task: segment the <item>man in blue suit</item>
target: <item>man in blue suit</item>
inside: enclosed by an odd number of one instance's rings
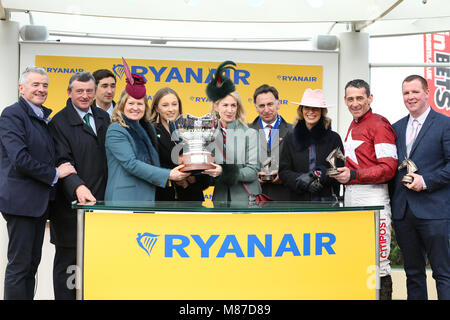
[[[417,167],[418,171],[408,173],[406,168],[399,170],[391,183],[391,197],[393,217],[397,240],[404,258],[404,266],[407,278],[407,287],[408,299],[427,299],[426,273],[425,268],[427,254],[436,284],[439,299],[450,299],[450,245],[449,241],[450,221],[450,118],[435,111],[428,105],[428,84],[423,77],[416,75],[410,75],[403,81],[402,88],[404,103],[410,114],[395,123],[393,127],[397,135],[396,141],[399,165],[406,159],[410,159]],[[401,182],[405,175],[412,177],[412,182]]]
[[[35,67],[28,67],[20,77],[19,84],[20,97],[18,102],[5,108],[0,117],[0,209],[6,221],[9,239],[8,248],[8,262],[5,274],[4,299],[34,299],[35,276],[41,258],[41,254],[49,203],[54,197],[54,185],[58,179],[76,172],[73,166],[67,162],[55,168],[56,161],[54,144],[48,130],[47,124],[51,110],[42,106],[48,95],[48,75],[44,69]]]

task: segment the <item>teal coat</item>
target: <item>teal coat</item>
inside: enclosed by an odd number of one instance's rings
[[[257,131],[242,125],[237,119],[228,125],[226,143],[226,161],[222,154],[223,147],[223,140],[221,130],[217,129],[215,133],[215,140],[213,144],[215,156],[215,163],[222,165],[223,169],[222,175],[215,179],[214,186],[213,201],[241,201],[248,202],[250,196],[241,183],[245,183],[254,195],[261,193],[261,187],[257,178],[257,174],[259,169],[258,158],[258,148]]]
[[[105,200],[140,201],[154,201],[156,186],[165,187],[169,176],[170,170],[148,164],[140,160],[136,159],[137,151],[137,145],[127,129],[122,126],[118,123],[114,121],[109,127],[107,131],[105,144],[108,167],[108,178],[105,197]],[[154,127],[150,125],[153,131]]]

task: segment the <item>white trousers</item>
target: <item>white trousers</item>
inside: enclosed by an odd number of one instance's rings
[[[391,270],[389,258],[391,241],[391,209],[388,188],[388,184],[377,184],[375,185],[349,185],[345,186],[344,202],[345,206],[368,206],[383,205],[384,209],[380,211],[380,234],[379,238],[380,248],[380,277],[386,276],[391,274]]]

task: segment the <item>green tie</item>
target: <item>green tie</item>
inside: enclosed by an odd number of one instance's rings
[[[90,118],[89,113],[86,113],[84,117],[84,119],[87,125],[92,129],[92,127],[90,123]]]

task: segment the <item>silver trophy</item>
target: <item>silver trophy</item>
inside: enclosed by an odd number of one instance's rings
[[[413,173],[417,171],[418,171],[418,169],[416,165],[411,159],[407,158],[405,158],[398,168],[398,170],[401,170],[405,168],[407,169],[407,173]],[[412,183],[414,179],[413,177],[405,175],[402,179],[401,182],[404,183]]]
[[[341,159],[342,160],[345,162],[345,157],[339,147],[337,147],[327,156],[326,161],[330,164],[331,168],[327,169],[327,175],[330,176],[336,175],[340,173],[337,169],[336,164],[337,159]]]
[[[182,140],[183,148],[183,154],[179,155],[178,164],[183,164],[186,166],[180,170],[182,171],[189,172],[200,172],[204,170],[213,168],[214,157],[207,147],[214,139],[215,128],[217,128],[217,120],[213,119],[211,115],[207,114],[201,117],[196,117],[186,113],[186,116],[181,115],[176,119],[173,122],[178,133]]]

